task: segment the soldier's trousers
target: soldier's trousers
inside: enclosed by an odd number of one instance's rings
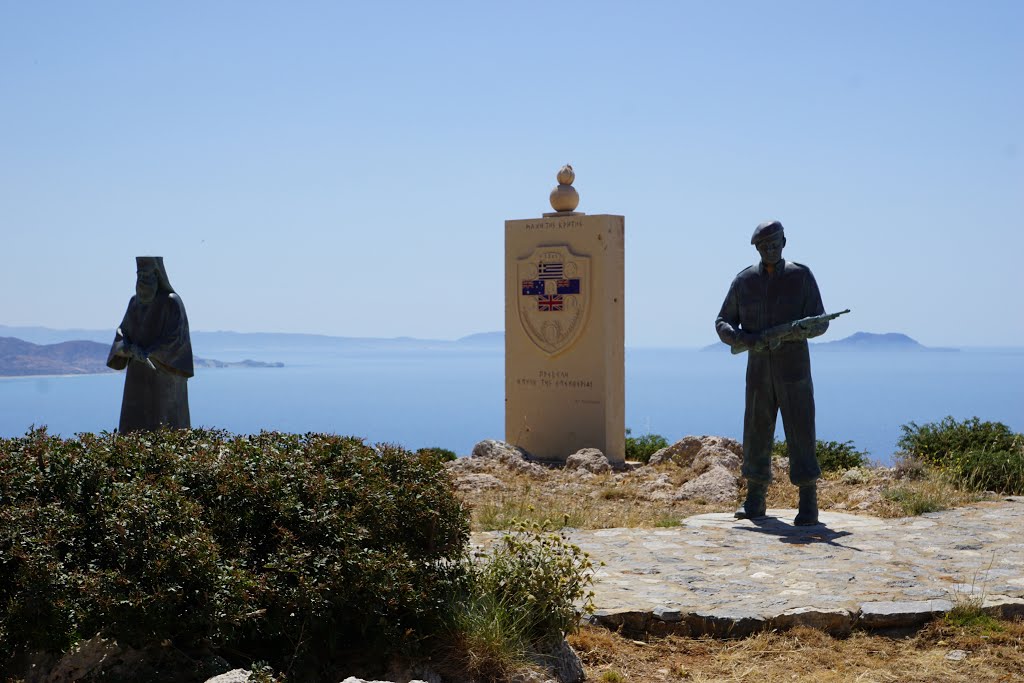
[[[799,362],[796,367],[789,367],[778,357],[774,366],[768,354],[758,354],[759,358],[750,357],[748,364],[744,421],[742,475],[748,480],[767,484],[772,481],[771,454],[778,412],[782,414],[783,425],[789,453],[789,470],[791,483],[798,486],[814,484],[821,474],[815,453],[816,440],[813,389],[808,362],[805,373]]]

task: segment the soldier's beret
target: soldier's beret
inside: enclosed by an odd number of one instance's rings
[[[778,221],[770,221],[759,224],[754,231],[750,243],[756,245],[757,242],[777,236],[783,236],[784,232],[783,225]]]

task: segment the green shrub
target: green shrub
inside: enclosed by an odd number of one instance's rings
[[[669,444],[666,438],[657,434],[648,434],[638,437],[631,436],[631,429],[626,428],[625,451],[625,459],[631,461],[648,462],[651,456],[657,451],[668,446]]]
[[[570,544],[562,534],[552,532],[549,523],[516,524],[515,529],[496,541],[488,551],[464,559],[466,571],[462,590],[454,595],[448,632],[440,642],[441,670],[453,680],[505,681],[531,664],[545,661],[554,644],[579,627],[577,605],[585,612],[593,611],[592,592],[587,591],[593,579],[593,567],[587,555],[578,547]]]
[[[900,427],[902,434],[896,445],[904,452],[919,458],[930,464],[941,468],[949,465],[955,456],[971,451],[1012,451],[1015,447],[1015,434],[1007,425],[997,422],[981,421],[977,416],[959,422],[950,415],[939,422],[920,425],[913,421]]]
[[[949,469],[958,482],[967,489],[979,491],[995,491],[999,493],[1014,495],[1024,494],[1024,447],[1011,450],[985,451],[974,450],[954,455]]]
[[[356,438],[317,434],[297,435],[269,432],[237,438],[220,431],[188,430],[133,434],[81,434],[75,439],[52,438],[43,428],[16,439],[0,439],[0,671],[11,671],[32,651],[62,652],[77,639],[103,633],[133,645],[170,640],[179,648],[214,646],[224,653],[255,652],[277,670],[304,672],[303,679],[316,680],[318,666],[354,646],[384,651],[409,645],[437,630],[465,571],[460,561],[468,539],[468,520],[438,457],[418,457],[386,444],[373,449]]]
[[[449,462],[457,459],[457,454],[452,450],[439,447],[425,447],[417,450],[416,454],[423,457],[431,457],[436,459],[441,462]]]
[[[816,440],[816,455],[820,468],[824,471],[843,471],[866,465],[868,461],[869,452],[857,451],[852,441],[841,442]],[[773,444],[772,455],[780,457],[788,457],[788,449],[785,441],[775,440]]]
[[[474,565],[473,581],[476,593],[498,605],[520,623],[524,639],[531,644],[552,645],[577,629],[579,622],[576,603],[583,600],[585,611],[592,608],[592,592],[587,592],[593,576],[593,566],[588,555],[577,546],[570,544],[563,535],[551,531],[549,525],[521,525],[498,541],[482,562]]]
[[[914,422],[901,426],[902,435],[897,444],[901,450],[948,474],[951,479],[959,485],[970,490],[989,490],[1012,494],[1024,493],[1024,437],[1015,433],[1004,423],[982,421],[976,416],[960,422],[949,416],[939,422],[920,425]]]

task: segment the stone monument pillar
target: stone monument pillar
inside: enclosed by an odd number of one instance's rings
[[[575,211],[580,198],[572,186],[575,176],[571,166],[564,166],[557,175],[559,185],[551,192],[550,201],[555,211],[540,218],[505,221],[505,381],[506,389],[505,440],[544,460],[562,461],[581,448],[599,448],[611,462],[624,462],[625,447],[624,422],[624,216],[588,215]]]

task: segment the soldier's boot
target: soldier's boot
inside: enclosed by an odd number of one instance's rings
[[[734,517],[738,519],[756,519],[766,517],[766,498],[767,484],[748,480],[747,483],[747,493],[745,501],[734,513]]]
[[[799,506],[798,513],[794,520],[794,524],[798,526],[808,526],[818,524],[818,511],[816,491],[816,484],[799,486]]]

